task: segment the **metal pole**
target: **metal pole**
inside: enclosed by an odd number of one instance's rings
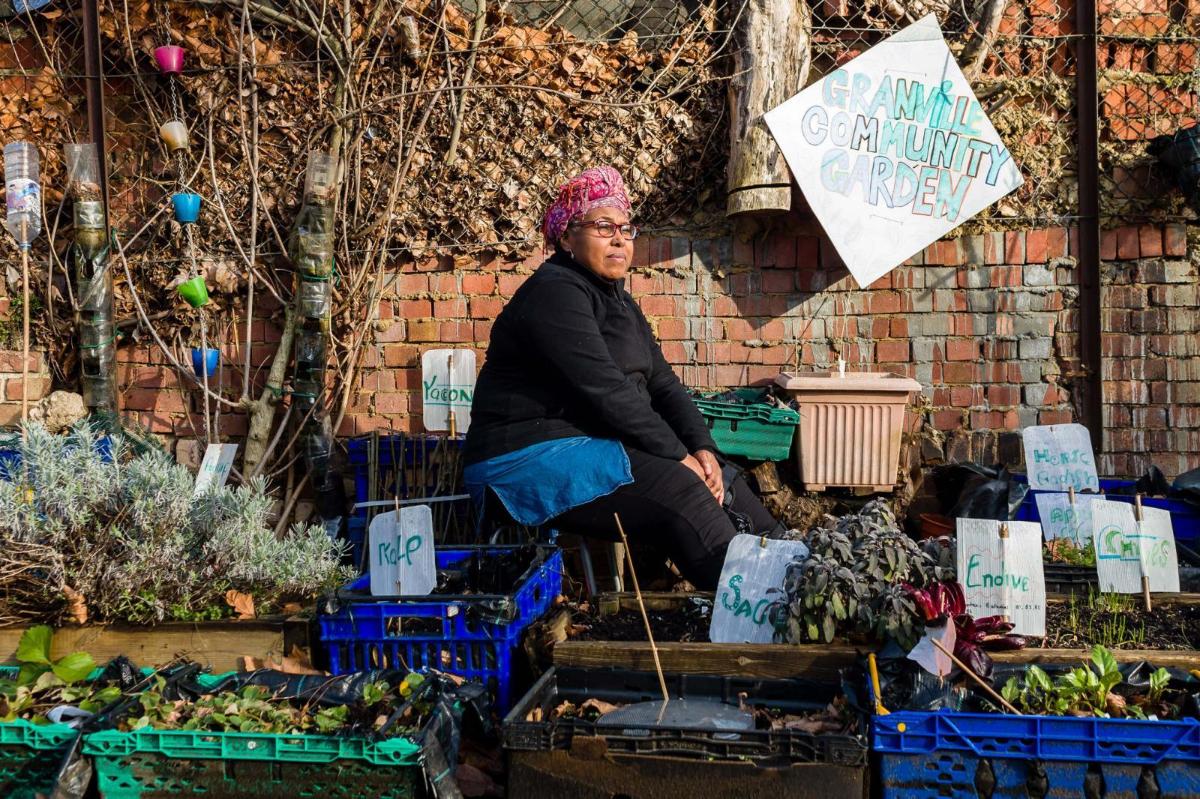
[[[1103,452],[1102,331],[1101,304],[1099,179],[1098,150],[1097,14],[1095,0],[1076,0],[1077,110],[1078,212],[1079,337],[1083,381],[1079,393],[1082,421],[1090,431],[1095,452]]]
[[[96,146],[99,165],[99,176],[102,198],[104,204],[105,218],[109,219],[109,200],[107,176],[105,121],[105,113],[103,91],[103,68],[101,52],[101,42],[98,24],[99,14],[96,0],[83,0],[84,67],[88,121],[90,138]]]

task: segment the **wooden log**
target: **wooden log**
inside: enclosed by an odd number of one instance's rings
[[[791,97],[807,83],[811,60],[810,42],[811,14],[807,0],[747,0],[734,31],[734,74],[728,89],[730,120],[730,148],[727,176],[727,216],[782,213],[791,209],[792,178],[782,154],[763,121],[763,114]]]
[[[276,660],[289,653],[293,644],[308,646],[308,620],[278,618],[274,619],[185,623],[173,622],[155,626],[109,625],[69,626],[55,630],[51,650],[52,657],[57,658],[75,651],[87,652],[100,664],[120,655],[128,656],[137,666],[156,666],[165,664],[179,656],[189,658],[217,672],[239,670],[244,656],[259,658],[273,656]],[[2,628],[0,632],[0,663],[15,663],[17,647],[25,628]]]

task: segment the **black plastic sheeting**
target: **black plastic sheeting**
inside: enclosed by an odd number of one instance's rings
[[[1006,468],[998,465],[989,467],[977,463],[970,462],[945,465],[935,470],[935,482],[938,499],[947,516],[954,518],[992,519],[1006,522],[1013,517],[1028,491],[1028,484],[1013,480]]]
[[[1175,185],[1184,195],[1195,210],[1200,213],[1200,124],[1178,130],[1174,133],[1156,137],[1147,144],[1147,152],[1156,158],[1164,168],[1163,172],[1172,178]]]

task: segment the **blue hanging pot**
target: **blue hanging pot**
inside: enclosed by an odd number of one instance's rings
[[[215,348],[202,349],[200,348],[192,348],[191,353],[192,363],[194,371],[197,377],[202,377],[206,376],[211,377],[215,375],[220,359],[220,350]]]
[[[179,192],[172,195],[172,202],[176,220],[181,224],[195,223],[199,216],[201,205],[201,198],[199,194]]]

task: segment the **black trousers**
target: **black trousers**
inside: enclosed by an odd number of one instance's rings
[[[626,447],[634,480],[609,494],[567,511],[547,523],[563,532],[612,540],[620,540],[613,514],[619,514],[631,548],[649,547],[660,551],[672,560],[683,575],[700,590],[715,590],[724,561],[726,548],[736,533],[734,525],[724,508],[719,505],[703,481],[682,463]],[[731,508],[749,519],[755,534],[764,535],[779,529],[779,524],[762,505],[742,477],[738,476],[725,490],[732,493]]]

